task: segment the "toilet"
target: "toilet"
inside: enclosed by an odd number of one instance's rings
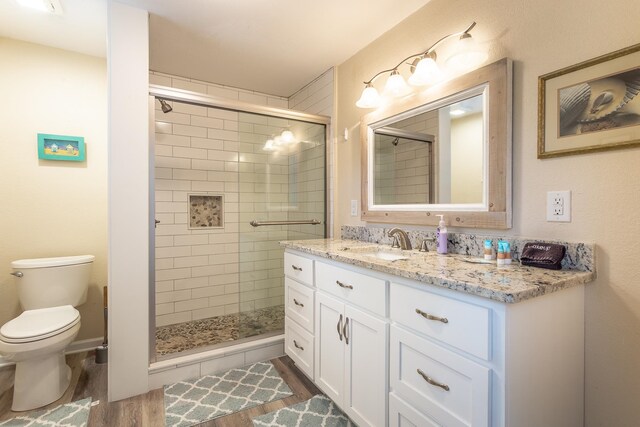
[[[66,364],[64,350],[77,337],[80,327],[80,315],[76,307],[86,302],[91,266],[95,258],[93,255],[18,260],[11,263],[20,303],[25,312],[0,327],[0,353],[5,359],[16,363],[16,367],[12,411],[26,411],[46,405],[59,399],[69,386],[71,375],[71,368]]]

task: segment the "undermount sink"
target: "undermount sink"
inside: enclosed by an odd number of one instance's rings
[[[368,253],[364,253],[363,255],[379,259],[388,261],[405,260],[409,258],[410,257],[406,256],[400,254],[380,251],[375,251],[377,252]]]

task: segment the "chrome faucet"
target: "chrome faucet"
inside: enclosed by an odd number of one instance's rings
[[[412,246],[408,236],[406,232],[396,227],[391,229],[388,233],[388,236],[394,238],[394,243],[391,247],[397,247],[395,242],[399,243],[400,249],[405,250],[411,250]]]

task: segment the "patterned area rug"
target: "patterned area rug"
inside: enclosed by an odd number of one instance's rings
[[[261,362],[243,368],[233,369],[218,375],[207,376],[192,380],[179,382],[165,387],[164,392],[165,420],[166,426],[185,427],[190,426],[244,409],[290,396],[292,392],[270,362]]]
[[[85,399],[58,406],[54,408],[50,409],[26,413],[17,417],[0,423],[0,426],[21,427],[38,427],[45,426],[50,427],[54,426],[59,427],[83,427],[87,426],[90,411],[91,397]]]
[[[323,395],[316,395],[309,400],[254,418],[253,423],[255,427],[305,427],[312,426],[335,427],[357,427],[354,423],[348,419],[346,415],[327,397]]]

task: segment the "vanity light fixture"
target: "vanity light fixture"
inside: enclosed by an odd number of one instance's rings
[[[380,105],[381,97],[377,90],[373,85],[374,80],[383,74],[390,73],[383,94],[395,97],[401,97],[406,95],[410,92],[410,88],[398,71],[399,67],[406,63],[411,65],[412,74],[409,78],[409,83],[413,86],[419,86],[432,85],[442,80],[444,75],[437,63],[437,57],[435,49],[448,38],[459,37],[459,44],[454,55],[446,61],[447,65],[451,64],[452,70],[457,71],[476,67],[487,59],[487,54],[477,48],[469,32],[475,27],[476,22],[472,22],[464,31],[447,35],[443,37],[423,52],[411,55],[399,62],[395,67],[378,72],[370,79],[364,82],[365,87],[360,98],[355,105],[360,108],[376,108]],[[413,59],[412,63],[406,62]]]

